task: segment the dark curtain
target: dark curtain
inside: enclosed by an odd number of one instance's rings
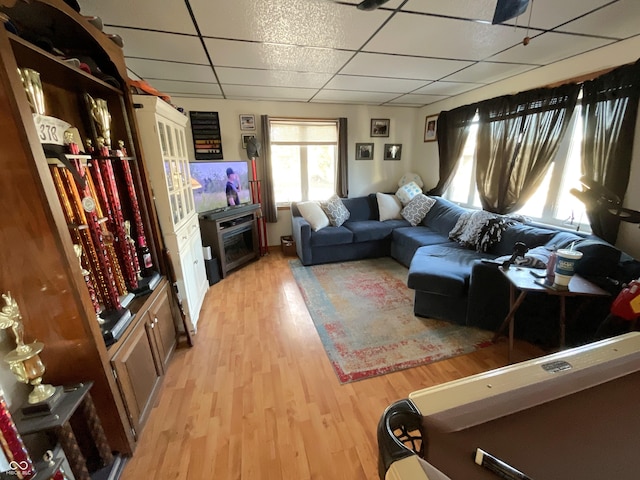
[[[338,118],[338,156],[337,167],[336,192],[338,196],[344,198],[348,197],[348,153],[347,122],[347,118]]]
[[[275,200],[272,171],[270,144],[270,127],[268,115],[261,115],[262,154],[261,152],[262,164],[262,186],[261,190],[262,204],[262,211],[266,222],[271,223],[277,222],[277,210]]]
[[[442,195],[447,189],[451,182],[458,163],[463,151],[478,106],[474,104],[460,107],[450,111],[444,111],[439,114],[437,122],[437,137],[439,156],[439,179],[437,185],[428,192],[429,195]]]
[[[513,212],[521,208],[541,183],[565,133],[575,107],[580,86],[576,84],[568,84],[555,88],[542,88],[489,100],[478,103],[478,111],[480,119],[476,152],[476,181],[483,209],[502,214]]]
[[[603,186],[623,201],[627,189],[630,172],[635,129],[638,107],[640,79],[640,61],[632,65],[622,66],[595,79],[584,83],[583,88],[582,113],[583,124],[582,165],[584,175],[591,184]],[[609,212],[600,201],[586,202],[587,213],[593,233],[614,245],[617,239],[620,220]]]

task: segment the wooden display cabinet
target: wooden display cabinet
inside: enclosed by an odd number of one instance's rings
[[[95,382],[92,391],[95,404],[111,447],[122,454],[133,454],[137,434],[175,344],[175,326],[167,281],[163,278],[152,293],[135,299],[128,307],[135,317],[118,342],[107,348],[73,246],[69,230],[36,129],[29,104],[17,68],[32,68],[41,74],[47,114],[64,120],[77,128],[83,139],[95,138],[95,131],[85,101],[84,93],[106,100],[111,116],[111,141],[124,140],[128,152],[147,240],[155,268],[163,275],[167,272],[161,253],[163,247],[145,165],[141,156],[131,97],[126,85],[126,68],[122,51],[119,47],[61,0],[34,0],[28,3],[14,0],[0,0],[0,10],[30,38],[47,38],[56,48],[92,58],[104,74],[110,76],[116,83],[106,81],[72,66],[16,35],[0,29],[0,128],[2,132],[0,190],[0,292],[10,291],[21,307],[26,341],[42,341],[45,346],[41,356],[46,367],[45,382],[58,385],[89,381]],[[145,390],[146,409],[130,422],[130,412],[135,407],[126,388],[119,388],[111,365],[130,364],[139,351],[150,352],[156,385]]]

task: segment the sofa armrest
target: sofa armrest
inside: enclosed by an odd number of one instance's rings
[[[292,216],[292,235],[295,241],[297,254],[303,265],[311,265],[312,261],[311,244],[311,236],[312,230],[310,225],[302,216]]]

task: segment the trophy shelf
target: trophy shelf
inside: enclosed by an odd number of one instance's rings
[[[121,341],[106,347],[90,294],[76,254],[68,222],[34,123],[30,105],[17,68],[32,69],[40,73],[47,114],[61,119],[76,127],[81,138],[95,140],[98,133],[84,94],[104,100],[111,117],[111,138],[115,141],[123,139],[129,153],[125,157],[133,177],[132,185],[139,203],[139,210],[154,268],[163,276],[167,269],[161,254],[163,244],[145,164],[141,156],[131,97],[126,84],[126,69],[122,50],[62,0],[34,0],[28,3],[0,1],[0,11],[20,23],[20,31],[47,36],[56,47],[64,49],[79,47],[98,64],[102,72],[119,81],[119,88],[97,77],[66,63],[24,39],[0,29],[0,119],[3,127],[3,141],[0,147],[5,175],[0,176],[0,215],[6,228],[0,229],[0,287],[14,294],[23,306],[25,338],[29,341],[37,340],[45,344],[41,357],[46,366],[45,381],[54,385],[93,381],[94,402],[111,447],[124,455],[132,455],[139,431],[132,431],[134,422],[139,428],[143,422],[131,420],[129,398],[115,377],[112,361],[140,328],[154,332],[145,337],[160,379],[175,347],[175,314],[166,279],[161,278],[155,291],[134,299],[129,305],[133,321],[123,330]],[[128,186],[120,173],[116,173],[116,184],[125,191]],[[123,204],[124,216],[130,216],[132,207]]]

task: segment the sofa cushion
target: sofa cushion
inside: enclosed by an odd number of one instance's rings
[[[420,193],[417,195],[402,209],[401,214],[412,226],[416,226],[421,223],[424,218],[436,201],[432,198]]]
[[[559,231],[536,227],[520,223],[516,223],[507,227],[502,233],[501,241],[490,248],[490,252],[499,256],[512,254],[515,243],[522,242],[529,248],[533,248],[542,245],[546,245],[553,240]]]
[[[379,214],[379,220],[382,221],[393,219],[402,219],[401,215],[402,205],[399,199],[394,194],[386,194],[378,192],[376,196],[378,204]]]
[[[587,277],[614,277],[616,273],[621,256],[621,252],[617,249],[603,240],[595,238],[586,238],[576,242],[574,249],[583,253],[583,257],[575,264],[575,271],[580,275]]]
[[[347,221],[343,226],[351,231],[353,235],[353,242],[362,242],[379,240],[390,237],[393,229],[391,225],[387,224],[387,222],[382,222],[374,220],[366,220],[364,221],[356,221],[358,222]]]
[[[349,219],[353,221],[366,220],[377,220],[379,216],[378,214],[377,203],[374,195],[373,197],[368,196],[360,197],[346,198],[342,199],[344,206],[349,210],[350,214]]]
[[[547,266],[552,250],[545,246],[539,246],[528,250],[524,257],[519,257],[514,261],[515,265],[541,269]],[[502,263],[509,260],[512,255],[505,255],[494,259],[498,262]]]
[[[412,199],[418,195],[422,194],[422,189],[414,182],[409,182],[398,189],[395,194],[403,205],[407,206],[406,205],[410,203]]]
[[[311,236],[311,240],[310,242],[312,247],[321,246],[331,246],[335,245],[348,244],[353,242],[353,232],[343,226],[337,227],[328,226],[316,232]]]
[[[467,210],[450,201],[440,197],[434,197],[436,202],[424,218],[422,224],[436,230],[440,233],[448,236],[448,234],[455,226],[460,215]]]
[[[327,216],[332,226],[341,226],[350,216],[350,212],[344,205],[341,199],[335,194],[327,200],[319,203],[321,207]]]
[[[317,201],[306,201],[304,202],[298,202],[297,207],[303,217],[311,226],[312,230],[316,231],[316,232],[330,225],[329,219]]]
[[[466,295],[473,264],[479,259],[486,258],[485,254],[470,250],[455,244],[449,245],[435,245],[422,247],[417,250],[409,267],[408,282],[408,287],[416,290],[428,292],[446,296],[461,296]]]
[[[447,237],[434,230],[424,226],[419,226],[413,227],[409,226],[394,229],[392,235],[391,256],[406,266],[409,266],[416,250],[421,247],[428,245],[441,244],[451,244]]]

